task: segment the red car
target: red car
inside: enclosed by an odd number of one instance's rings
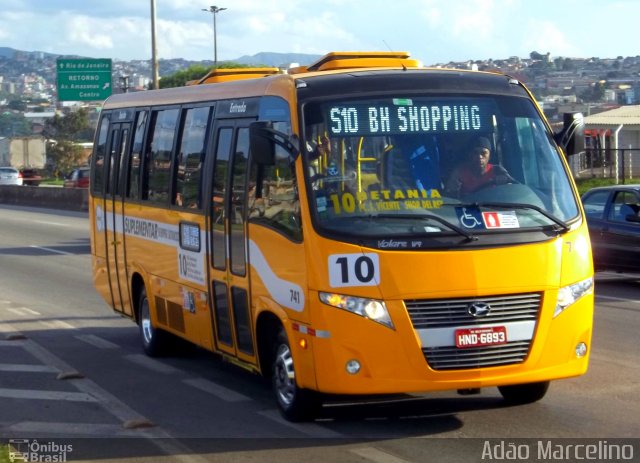
[[[89,186],[90,171],[89,167],[84,167],[75,169],[65,178],[64,183],[64,187],[75,188],[88,188]]]

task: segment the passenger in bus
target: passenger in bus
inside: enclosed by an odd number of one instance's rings
[[[484,137],[478,137],[473,142],[469,151],[466,155],[463,163],[459,166],[455,168],[445,186],[445,193],[456,196],[464,196],[481,189],[497,185],[509,183],[514,183],[515,181],[502,166],[488,163],[491,157],[491,144],[488,138]]]

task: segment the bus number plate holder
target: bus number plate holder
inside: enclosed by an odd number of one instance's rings
[[[491,327],[473,328],[455,330],[455,335],[456,348],[473,348],[504,344],[507,343],[507,332],[505,326],[495,326]]]

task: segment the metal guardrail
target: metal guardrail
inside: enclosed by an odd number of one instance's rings
[[[613,179],[618,178],[621,183],[632,178],[640,178],[640,149],[597,149],[587,148],[584,152],[574,155],[569,158],[569,164],[575,178],[583,179],[592,178],[606,178]]]

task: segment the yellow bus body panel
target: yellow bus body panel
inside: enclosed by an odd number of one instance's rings
[[[466,251],[410,252],[394,251],[380,252],[381,285],[367,288],[349,288],[347,294],[384,300],[395,325],[392,329],[349,312],[325,305],[319,301],[317,287],[326,292],[329,287],[327,258],[330,254],[368,251],[355,246],[341,245],[321,238],[308,248],[316,273],[308,295],[313,328],[329,333],[328,337],[310,336],[298,333],[290,333],[298,342],[302,337],[312,344],[313,359],[305,352],[293,352],[315,364],[315,375],[318,390],[334,393],[392,393],[481,387],[541,381],[581,375],[587,370],[588,355],[577,359],[575,352],[576,345],[581,341],[590,348],[593,313],[593,294],[587,295],[554,318],[559,287],[580,281],[593,274],[587,231],[583,223],[578,229],[548,242],[490,249]],[[421,340],[411,321],[403,300],[416,299],[444,299],[516,294],[533,292],[542,293],[542,304],[529,353],[522,364],[459,370],[434,370],[430,368],[422,352]],[[356,375],[347,374],[345,364],[354,358],[362,364],[362,370]],[[301,384],[310,384],[304,378],[300,378]]]

